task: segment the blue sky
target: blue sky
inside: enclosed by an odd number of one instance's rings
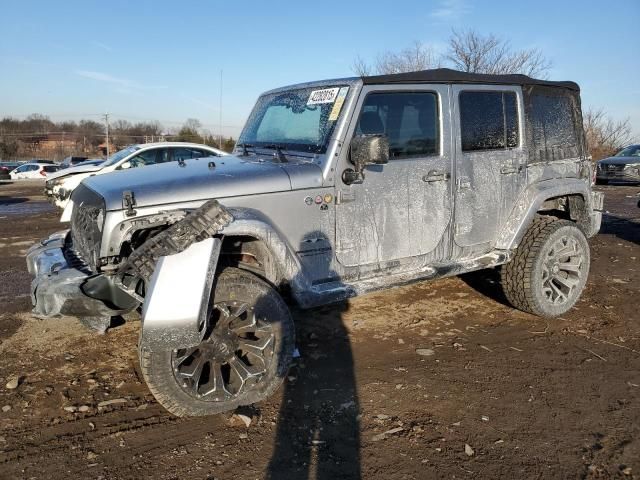
[[[640,0],[557,0],[521,1],[428,0],[347,2],[328,0],[319,3],[296,1],[245,2],[116,0],[106,2],[67,0],[63,2],[4,0],[0,24],[0,116],[24,116],[37,111],[55,120],[93,118],[106,111],[130,121],[157,119],[166,127],[177,127],[187,118],[196,118],[215,132],[219,123],[220,69],[223,73],[222,105],[224,133],[236,135],[260,92],[275,87],[303,81],[352,75],[351,64],[356,55],[372,60],[379,51],[402,49],[417,40],[443,50],[452,28],[470,28],[508,38],[515,48],[540,48],[553,63],[550,79],[577,81],[581,86],[584,107],[605,108],[615,119],[629,118],[640,141]]]

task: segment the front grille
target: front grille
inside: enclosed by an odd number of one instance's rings
[[[74,204],[71,219],[71,238],[73,255],[80,261],[84,262],[92,272],[97,272],[99,264],[99,255],[102,238],[102,231],[104,223],[104,216],[105,208],[104,199],[92,190],[81,184],[73,193],[72,198]]]
[[[622,172],[624,169],[625,165],[623,164],[604,164],[603,167],[603,171],[610,173]]]
[[[74,268],[86,274],[90,274],[93,273],[79,252],[74,248],[73,243],[69,235],[66,239],[64,248],[63,253],[69,267]]]

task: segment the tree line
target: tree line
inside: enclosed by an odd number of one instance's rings
[[[43,114],[33,114],[23,119],[8,117],[0,119],[0,159],[37,158],[47,158],[59,160],[65,156],[78,154],[101,155],[106,151],[106,123],[84,119],[77,121],[53,121]],[[109,123],[109,141],[111,152],[131,144],[158,141],[182,141],[206,144],[215,147],[221,147],[226,151],[231,151],[236,141],[231,137],[221,138],[203,129],[201,123],[196,119],[187,119],[179,129],[165,129],[159,121],[133,122],[122,119],[115,119]]]

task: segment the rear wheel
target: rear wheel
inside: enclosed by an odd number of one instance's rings
[[[149,388],[159,403],[172,413],[179,416],[216,414],[266,399],[278,388],[287,372],[291,361],[294,345],[294,326],[287,305],[273,288],[253,274],[235,268],[227,268],[217,278],[214,292],[212,309],[208,329],[202,342],[197,346],[170,351],[152,352],[141,346],[140,353],[141,369]]]
[[[502,283],[505,294],[510,303],[520,310],[544,317],[553,317],[565,313],[576,303],[585,286],[589,271],[590,259],[589,245],[583,232],[572,222],[551,217],[538,216],[525,235],[512,260],[502,267]]]

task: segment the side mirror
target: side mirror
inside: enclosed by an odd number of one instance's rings
[[[120,166],[120,169],[128,169],[132,167],[132,165],[130,161],[125,161],[127,162],[123,162]]]
[[[363,170],[366,165],[380,165],[388,163],[389,159],[389,145],[388,136],[381,134],[374,134],[372,135],[359,135],[354,137],[351,142],[350,149],[350,162],[354,165],[354,169],[348,169],[343,172],[343,180],[346,184],[357,183],[362,183],[364,177]]]

